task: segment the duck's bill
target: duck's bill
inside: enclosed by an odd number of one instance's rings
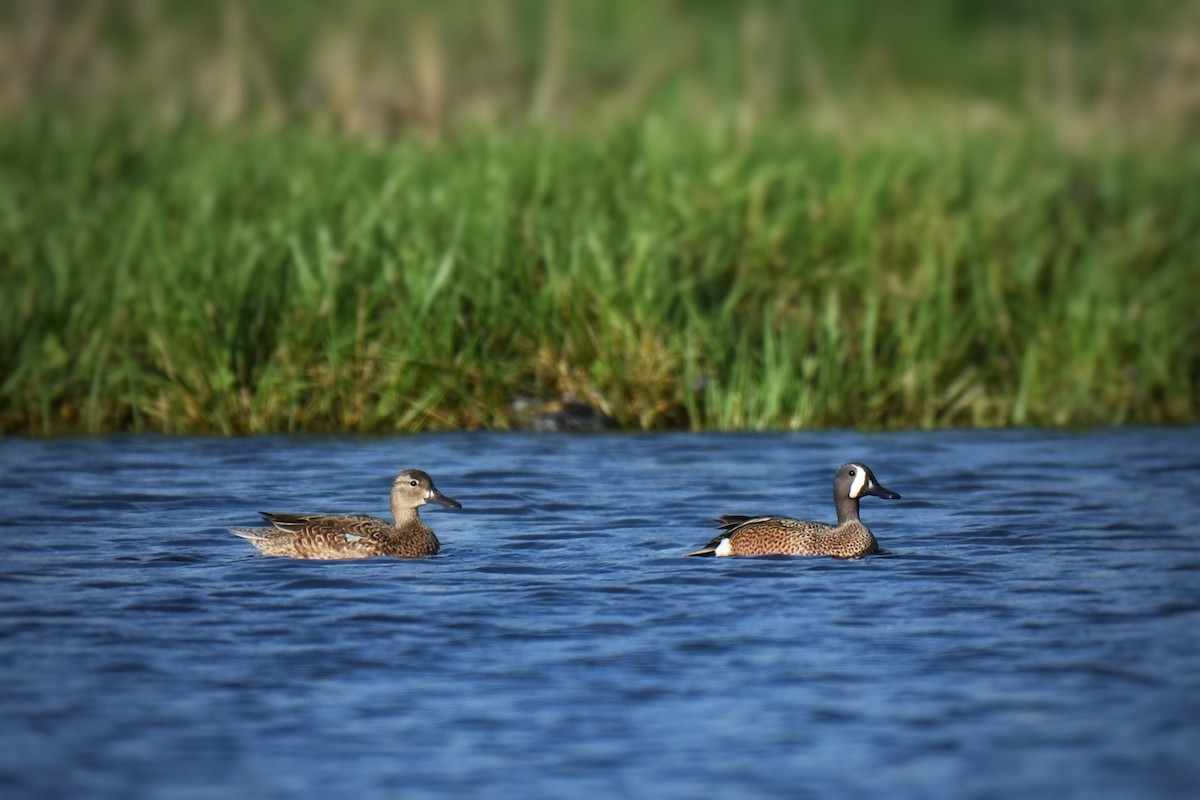
[[[443,494],[436,489],[432,489],[427,496],[427,502],[433,503],[443,507],[457,509],[462,508],[461,503]]]
[[[876,483],[872,482],[864,492],[866,494],[873,495],[888,500],[902,499],[900,494],[885,488]]]

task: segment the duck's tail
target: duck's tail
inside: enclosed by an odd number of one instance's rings
[[[684,557],[710,557],[729,554],[728,548],[723,552],[718,552],[721,548],[722,544],[728,540],[736,529],[749,522],[755,521],[761,518],[739,515],[721,515],[716,520],[717,526],[722,532],[701,549],[684,555]]]
[[[249,541],[257,546],[264,544],[281,541],[290,538],[287,534],[272,528],[256,528],[230,527],[230,532],[237,536]]]
[[[258,528],[260,529],[249,528],[230,527],[230,532],[239,537],[252,541],[265,539],[269,537],[263,534],[269,534],[269,529]]]
[[[721,533],[699,550],[685,554],[685,557],[695,557],[716,556],[722,543],[728,539],[728,533]]]

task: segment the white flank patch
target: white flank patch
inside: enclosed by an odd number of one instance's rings
[[[714,553],[715,556],[730,556],[732,553],[732,546],[728,537],[721,541],[719,545],[715,548]]]
[[[856,473],[849,492],[849,497],[853,499],[858,498],[866,487],[868,471],[861,465],[855,465]]]

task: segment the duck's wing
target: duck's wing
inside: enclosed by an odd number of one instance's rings
[[[722,515],[717,518],[717,527],[727,533],[717,537],[717,542],[736,529],[746,524],[768,520],[777,518],[764,516],[760,517],[754,517],[742,515]]]
[[[367,515],[330,515],[259,512],[277,530],[286,534],[344,538],[350,540],[394,532],[394,527],[381,519]]]

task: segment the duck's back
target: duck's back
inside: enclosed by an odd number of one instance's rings
[[[776,554],[810,556],[824,555],[842,558],[853,558],[875,552],[878,546],[873,535],[861,521],[851,520],[837,526],[816,522],[777,517],[746,518],[729,516],[719,518],[720,525],[725,532],[710,543],[715,553],[728,543],[721,555],[747,556]]]
[[[398,528],[381,519],[365,515],[316,515],[263,513],[264,517],[275,527],[267,529],[235,529],[235,533],[246,538],[265,555],[315,559],[341,559],[379,556],[418,557],[436,554],[441,546],[432,530],[418,520],[411,520],[402,528]]]

